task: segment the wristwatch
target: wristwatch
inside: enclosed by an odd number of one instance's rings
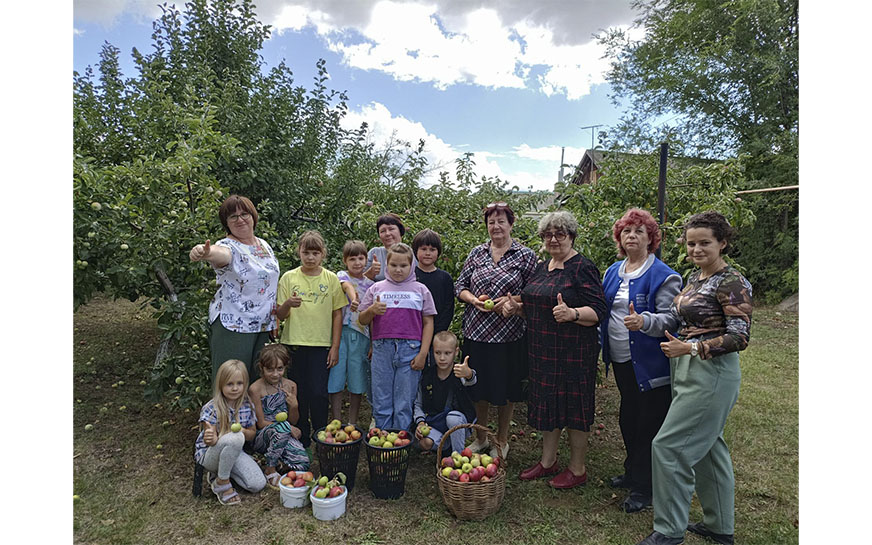
[[[698,356],[698,342],[696,341],[691,341],[691,347],[690,354],[693,358],[694,357]]]
[[[576,311],[575,312],[575,319],[576,323],[578,320],[579,322],[580,316],[578,309],[577,308],[572,310]]]

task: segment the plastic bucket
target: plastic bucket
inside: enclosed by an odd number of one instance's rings
[[[296,508],[303,507],[309,503],[309,486],[297,487],[289,487],[279,483],[281,504],[285,507],[290,508]]]
[[[348,494],[348,489],[344,486],[342,494],[333,498],[316,498],[314,494],[317,487],[312,489],[309,498],[312,504],[313,514],[317,520],[328,521],[337,519],[345,513],[346,509],[346,501]]]
[[[360,446],[363,440],[363,435],[357,440],[339,444],[320,441],[316,435],[325,428],[321,428],[314,433],[312,437],[319,463],[320,475],[332,478],[336,473],[341,472],[346,476],[345,485],[349,490],[353,490],[355,482],[360,453]]]

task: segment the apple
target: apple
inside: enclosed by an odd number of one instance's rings
[[[461,482],[470,482],[470,477],[468,473],[463,473],[460,475],[458,480]]]
[[[361,432],[356,429],[352,431],[350,435],[351,439],[355,441],[361,438],[362,436]]]
[[[335,419],[330,422],[330,424],[331,426],[337,429],[341,428],[342,426],[341,420]]]
[[[489,465],[493,462],[493,458],[486,454],[481,456],[481,465],[485,467]]]
[[[175,379],[175,383],[178,385],[181,385],[183,381],[183,377],[180,376]]]
[[[479,458],[473,458],[470,462],[470,464],[472,468],[476,468],[481,466],[481,462]]]
[[[336,486],[332,488],[331,487],[328,497],[333,498],[338,496],[342,494],[343,490],[341,486]]]
[[[120,247],[121,250],[128,250],[129,248],[130,247],[126,244],[121,244]]]
[[[470,462],[470,461],[469,457],[465,456],[461,456],[460,459],[460,460],[462,464],[466,464]]]
[[[498,471],[498,468],[496,464],[492,463],[485,467],[485,475],[486,475],[491,478],[495,477]]]
[[[374,205],[373,201],[366,201],[365,205],[368,207],[372,207]]]
[[[321,499],[326,498],[328,494],[328,490],[325,488],[319,488],[315,493],[315,497]]]
[[[486,300],[483,305],[484,309],[489,311],[493,309],[495,305],[494,301],[490,299]]]
[[[282,411],[282,412],[277,413],[275,417],[276,422],[280,423],[286,421],[288,417],[288,415],[286,412]]]
[[[456,469],[454,469],[450,471],[449,475],[449,479],[456,481],[460,479],[459,478],[461,474],[461,472]]]
[[[478,296],[478,299],[483,302],[484,302],[491,299],[489,295],[485,294],[482,294]]]
[[[452,468],[448,467],[443,467],[442,472],[441,471],[442,475],[443,476],[447,478],[450,474],[452,470],[453,472]]]
[[[408,433],[406,430],[402,430],[397,433],[398,438],[403,439],[407,439],[408,437]]]
[[[603,430],[605,428],[604,424],[600,423],[598,425],[598,429]]]
[[[441,466],[444,468],[453,468],[454,466],[454,460],[450,457],[444,457],[441,462]]]
[[[393,448],[394,446],[394,444],[393,443],[389,441],[385,441],[382,445],[382,448]]]
[[[459,468],[458,469],[462,467],[463,463],[460,457],[456,457],[458,458],[453,458],[453,463],[455,468]]]
[[[336,441],[340,443],[344,443],[348,438],[348,436],[346,432],[342,430],[338,431],[335,437]]]
[[[430,427],[426,425],[422,425],[419,430],[422,437],[426,437],[429,435],[430,431]]]
[[[469,475],[470,475],[470,479],[472,482],[476,482],[480,481],[481,477],[484,476],[483,472],[482,472],[480,467],[477,467],[472,470]]]
[[[285,475],[289,478],[293,481],[294,481],[298,478],[297,476],[297,472],[292,470],[293,471],[290,471]]]
[[[322,430],[318,432],[317,436],[318,440],[322,442],[326,442],[327,436],[326,432]]]
[[[283,477],[280,481],[282,485],[287,486],[292,486],[294,481],[294,480],[288,477]]]
[[[376,427],[372,427],[368,432],[368,437],[379,436],[380,436],[380,429]]]
[[[471,450],[468,446],[461,451],[461,456],[470,457],[474,454],[472,452]]]
[[[329,480],[327,477],[328,476],[321,476],[319,480],[318,481],[318,485],[323,487],[326,486],[326,485]]]
[[[91,424],[86,424],[84,427],[86,431],[91,431],[93,429],[93,425]]]
[[[235,433],[241,431],[242,427],[240,423],[236,422],[234,422],[230,427],[231,431]]]
[[[350,435],[354,430],[355,432],[355,428],[353,425],[349,424],[350,425],[345,426],[344,430],[346,434]]]
[[[480,482],[488,482],[492,479],[485,475],[483,477],[482,475]]]
[[[91,205],[92,209],[96,211],[102,210],[101,209],[102,207],[100,203],[98,202],[92,202]]]
[[[381,438],[376,435],[369,438],[369,444],[373,446],[381,446]]]
[[[314,480],[314,476],[312,472],[308,471],[307,471],[302,474],[303,481],[310,482]]]
[[[305,480],[301,478],[297,478],[293,483],[293,487],[297,488],[306,486],[306,482]]]

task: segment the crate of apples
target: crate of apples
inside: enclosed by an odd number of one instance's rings
[[[330,444],[349,444],[357,441],[361,439],[364,434],[352,424],[343,425],[339,420],[333,420],[323,430],[319,430],[316,435],[317,440],[323,443]]]
[[[460,452],[453,451],[451,455],[443,458],[440,463],[441,471],[441,476],[452,481],[467,482],[488,482],[497,476],[501,462],[499,458],[494,458],[486,454],[473,453],[469,447]]]

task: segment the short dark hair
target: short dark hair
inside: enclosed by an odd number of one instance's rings
[[[264,346],[261,350],[258,358],[257,365],[262,374],[265,369],[271,369],[281,365],[287,369],[290,364],[290,357],[286,348],[281,343],[272,343]]]
[[[231,234],[228,222],[229,216],[233,214],[240,209],[247,213],[251,214],[253,222],[252,226],[256,227],[258,216],[256,209],[251,200],[243,196],[234,194],[229,196],[224,200],[219,209],[219,218],[227,234]]]
[[[412,248],[414,253],[417,254],[418,249],[422,246],[430,246],[437,249],[438,254],[441,255],[443,249],[440,235],[436,232],[428,228],[425,228],[416,234],[412,242]]]
[[[395,225],[398,227],[401,238],[405,233],[405,227],[402,222],[399,216],[393,213],[388,213],[379,217],[376,224],[377,233],[381,225],[387,224],[388,225]]]
[[[349,257],[353,256],[362,255],[367,256],[367,249],[365,243],[359,240],[347,240],[343,246],[342,252],[342,256],[343,260]]]
[[[319,251],[326,256],[326,244],[321,234],[316,230],[310,230],[303,233],[300,238],[298,244],[298,251],[303,251],[307,250],[312,251]]]
[[[735,231],[724,216],[718,212],[714,211],[707,211],[691,216],[684,225],[680,243],[685,244],[687,230],[695,228],[708,228],[719,242],[726,241],[726,246],[720,251],[721,255],[727,255],[731,248],[731,244]]]
[[[510,225],[513,225],[515,220],[515,215],[511,207],[506,202],[493,202],[486,206],[483,213],[485,223],[487,223],[489,216],[498,212],[504,212]]]

